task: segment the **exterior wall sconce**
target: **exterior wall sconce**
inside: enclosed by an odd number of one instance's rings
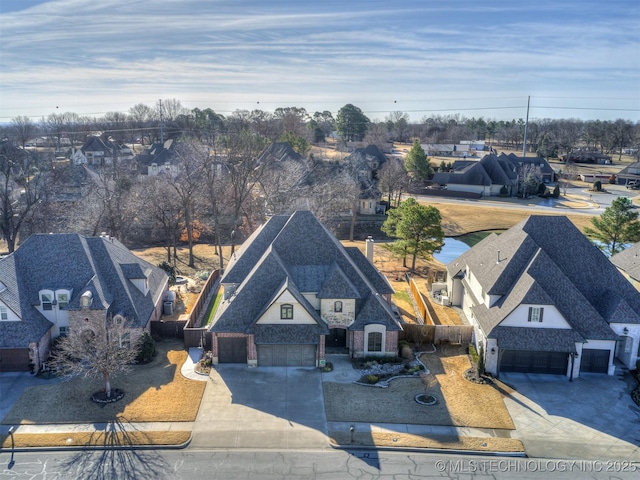
[[[626,326],[623,330],[624,335],[627,335],[629,332],[628,328]]]
[[[494,355],[495,353],[495,348],[492,347],[491,350],[491,354]]]

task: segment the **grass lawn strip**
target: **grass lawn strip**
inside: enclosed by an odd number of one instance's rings
[[[403,433],[373,432],[354,432],[352,443],[350,432],[330,431],[329,435],[331,443],[342,447],[359,446],[391,447],[402,448],[425,448],[498,452],[507,452],[511,453],[524,452],[524,447],[520,440],[508,438],[481,437],[431,436],[427,436]]]
[[[69,381],[57,382],[50,385],[31,387],[26,390],[3,420],[3,424],[46,424],[128,422],[191,422],[195,420],[206,383],[187,379],[181,375],[180,368],[188,356],[180,341],[163,341],[157,343],[158,354],[150,364],[134,366],[132,371],[125,375],[121,375],[111,380],[112,387],[124,390],[125,396],[121,401],[100,406],[90,400],[91,395],[103,387],[103,383],[95,379],[75,378]]]
[[[126,432],[110,432],[98,431],[93,432],[48,433],[44,434],[14,434],[15,448],[22,448],[64,446],[101,447],[108,447],[142,445],[182,445],[190,439],[191,431],[174,431],[160,432],[154,431],[144,432],[140,431]],[[9,436],[2,436],[2,449],[11,449],[11,441]]]

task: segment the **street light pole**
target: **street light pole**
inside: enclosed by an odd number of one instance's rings
[[[11,458],[7,468],[11,469],[14,465],[15,464],[14,457],[15,446],[14,439],[14,434],[13,436],[14,431],[14,427],[12,426],[11,426],[8,431],[9,434],[11,438]]]

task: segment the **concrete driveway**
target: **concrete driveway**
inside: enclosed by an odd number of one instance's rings
[[[549,458],[626,460],[640,462],[640,408],[631,400],[630,393],[636,384],[629,373],[610,376],[599,374],[584,374],[570,383],[565,376],[512,373],[505,373],[500,375],[500,381],[517,391],[507,394],[504,400],[517,429],[511,436],[522,441],[528,456]]]
[[[221,364],[212,370],[210,379],[203,396],[201,406],[193,430],[191,447],[226,448],[281,448],[314,449],[329,448],[327,437],[327,423],[325,414],[321,374],[319,369],[310,367],[266,367],[252,368],[238,364]]]

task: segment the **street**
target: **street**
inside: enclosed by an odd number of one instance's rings
[[[115,479],[124,480],[143,479],[288,479],[378,479],[479,478],[506,479],[516,478],[537,479],[547,478],[562,479],[586,478],[603,479],[607,478],[626,479],[637,478],[640,465],[621,461],[607,461],[553,460],[429,453],[358,451],[351,452],[338,450],[314,451],[295,450],[283,451],[211,451],[186,449],[182,450],[111,450],[96,452],[79,451],[57,452],[17,452],[14,457],[15,463],[9,470],[10,454],[3,452],[0,456],[0,478],[40,480],[73,479]]]

